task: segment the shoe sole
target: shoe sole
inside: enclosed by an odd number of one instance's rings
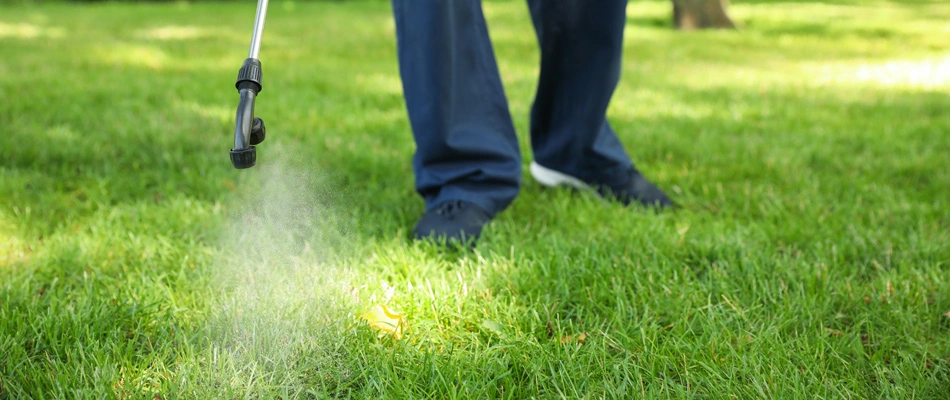
[[[532,161],[529,168],[530,172],[534,179],[544,186],[550,187],[567,186],[586,191],[595,191],[595,189],[578,178],[544,167],[537,163]]]

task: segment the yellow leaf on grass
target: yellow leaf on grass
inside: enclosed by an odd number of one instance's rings
[[[369,323],[371,328],[380,330],[380,336],[387,333],[392,334],[395,339],[401,339],[401,336],[408,326],[404,314],[394,313],[385,306],[381,305],[374,305],[370,311],[360,316],[361,319],[365,320]]]
[[[583,344],[586,340],[588,336],[586,332],[575,336],[571,335],[561,337],[561,343],[564,344],[572,343],[576,342],[578,344]]]

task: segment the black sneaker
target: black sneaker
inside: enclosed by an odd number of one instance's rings
[[[664,192],[648,180],[637,170],[633,167],[628,173],[628,179],[623,185],[616,187],[585,182],[575,177],[542,166],[533,161],[530,165],[530,171],[533,177],[544,186],[553,187],[565,185],[584,190],[593,190],[602,197],[614,199],[626,205],[636,202],[649,207],[655,207],[659,209],[671,208],[675,205]]]
[[[466,243],[473,245],[480,235],[484,226],[492,219],[489,213],[472,203],[459,200],[451,200],[443,203],[425,212],[415,228],[412,236],[417,240],[430,240]]]

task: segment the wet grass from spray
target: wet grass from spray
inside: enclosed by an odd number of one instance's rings
[[[236,95],[231,86],[249,39],[254,6],[195,4],[2,6],[0,27],[0,290],[0,397],[240,398],[307,397],[439,398],[534,397],[942,398],[950,386],[950,240],[946,188],[950,187],[949,44],[945,39],[950,7],[939,2],[833,2],[814,4],[750,1],[733,4],[731,11],[742,31],[682,33],[669,30],[667,2],[633,2],[629,10],[624,76],[609,115],[637,165],[685,206],[680,212],[657,215],[604,203],[584,194],[542,189],[527,177],[519,199],[491,225],[477,251],[447,252],[406,239],[423,206],[414,193],[409,160],[413,150],[398,79],[391,19],[386,2],[274,3],[270,12],[262,52],[266,86],[256,108],[270,128],[255,169],[238,172],[227,161]],[[527,116],[535,83],[537,53],[528,15],[522,2],[487,2],[486,9],[523,150],[527,148]],[[355,318],[378,302],[406,313],[412,329],[401,342],[378,338]]]

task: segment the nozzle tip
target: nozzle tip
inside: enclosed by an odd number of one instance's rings
[[[243,149],[230,149],[230,155],[233,166],[237,169],[246,169],[252,167],[256,164],[256,146],[250,146]]]

